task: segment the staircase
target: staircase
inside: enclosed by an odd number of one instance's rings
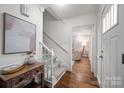
[[[42,62],[44,62],[45,66],[45,82],[44,80],[45,87],[49,87],[50,88],[55,86],[55,85],[60,79],[63,75],[67,69],[66,63],[65,65],[64,62],[61,58],[61,57],[58,56],[53,50],[54,49],[50,49],[43,43],[39,42],[40,46],[40,50],[42,51]]]
[[[54,56],[53,65],[53,72],[54,80],[53,85],[54,85],[58,82],[65,72],[67,68],[67,67],[64,63],[64,61],[60,58],[58,58],[60,57],[55,54]]]

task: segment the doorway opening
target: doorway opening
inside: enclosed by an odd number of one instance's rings
[[[80,61],[82,57],[83,58],[88,58],[89,59],[90,58],[91,48],[91,42],[90,38],[91,34],[90,36],[92,29],[93,28],[89,25],[85,25],[87,26],[77,26],[72,28],[72,67],[75,61]]]

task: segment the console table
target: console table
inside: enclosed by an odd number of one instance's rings
[[[33,88],[42,87],[40,88],[44,87],[44,65],[42,63],[36,62],[35,64],[29,65],[25,65],[23,69],[19,71],[12,74],[4,75],[0,75],[0,88]]]

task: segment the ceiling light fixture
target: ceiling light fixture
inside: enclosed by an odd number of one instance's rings
[[[64,4],[57,4],[58,6],[63,7],[66,5]]]

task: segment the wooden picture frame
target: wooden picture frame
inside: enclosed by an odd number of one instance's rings
[[[36,49],[36,25],[32,23],[19,18],[14,16],[7,13],[4,13],[4,20],[3,24],[4,22],[3,29],[3,54],[10,54],[23,53],[27,53],[33,51],[37,50]],[[27,40],[25,39],[24,38],[24,37],[28,37]],[[27,43],[26,41],[28,41],[28,45]],[[13,21],[14,19],[14,23]]]

